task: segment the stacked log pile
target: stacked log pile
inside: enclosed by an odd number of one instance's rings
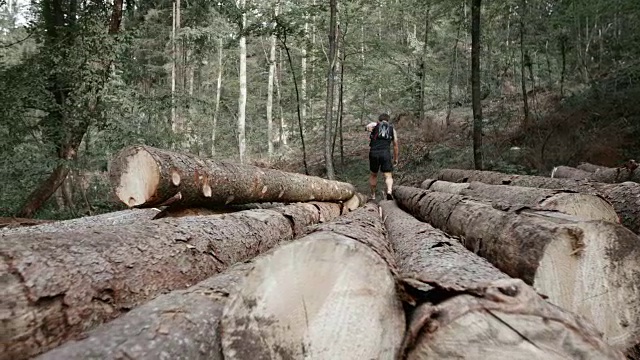
[[[623,359],[639,341],[640,255],[637,236],[627,228],[619,206],[594,181],[572,180],[589,188],[548,188],[473,180],[465,173],[458,179],[427,179],[420,188],[395,186],[394,201],[366,202],[350,183],[203,158],[145,146],[126,147],[112,160],[110,177],[114,194],[129,210],[58,222],[14,224],[0,231],[0,326],[0,359],[465,359]]]

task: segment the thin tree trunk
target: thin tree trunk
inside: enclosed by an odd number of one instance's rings
[[[430,11],[431,5],[428,1],[426,5],[425,18],[425,28],[423,41],[424,41],[422,50],[421,65],[420,92],[420,99],[419,116],[421,121],[425,119],[425,111],[426,93],[425,89],[426,85],[427,67],[427,58],[428,40],[430,24]]]
[[[329,35],[329,66],[327,74],[327,88],[325,112],[325,147],[324,152],[326,172],[329,179],[333,180],[335,177],[332,155],[332,145],[331,141],[332,137],[331,131],[333,124],[333,114],[335,79],[337,35],[336,33],[337,23],[337,0],[330,0],[330,12]]]
[[[525,70],[527,65],[528,55],[525,49],[524,38],[525,40],[525,23],[524,21],[526,5],[526,0],[522,0],[521,4],[523,8],[521,9],[520,20],[520,42],[521,64],[520,64],[522,96],[523,104],[524,121],[523,122],[524,127],[527,128],[530,126],[530,117],[528,100],[526,82],[526,74]]]
[[[279,109],[279,113],[280,121],[279,120],[280,128],[279,141],[281,147],[286,147],[288,142],[288,131],[284,116],[284,110],[282,104],[282,99],[280,87],[281,82],[282,78],[282,53],[280,49],[278,52],[278,60],[276,64],[276,76],[274,82]]]
[[[566,70],[566,43],[567,39],[566,35],[562,34],[560,37],[561,63],[561,71],[560,88],[560,92],[561,98],[564,98],[564,86]]]
[[[454,43],[452,50],[452,61],[448,84],[448,91],[447,110],[446,123],[445,121],[447,127],[451,126],[451,121],[450,119],[452,110],[453,100],[454,73],[457,68],[458,56],[458,44],[463,23],[464,23],[464,19],[460,17],[459,22]]]
[[[273,124],[273,120],[272,116],[273,112],[273,88],[276,66],[276,35],[274,32],[270,37],[269,71],[267,95],[266,113],[267,123],[267,131],[268,153],[270,160],[273,156],[274,148]],[[275,5],[274,16],[277,17],[278,13],[279,2],[277,1]]]
[[[247,54],[246,39],[245,35],[241,34],[239,42],[239,88],[238,111],[237,127],[238,135],[239,160],[241,164],[245,162],[245,155],[246,145],[245,132],[246,114],[247,88],[246,59]],[[237,0],[237,7],[242,13],[241,27],[240,31],[244,33],[246,25],[246,0]]]
[[[307,49],[309,45],[309,38],[308,27],[309,29],[308,17],[309,16],[305,15],[304,34],[304,43],[301,49],[301,91],[300,95],[302,104],[301,113],[301,124],[304,134],[305,125],[306,120],[307,122],[307,109],[309,105],[307,97]]]
[[[220,37],[218,43],[218,72],[216,88],[216,93],[215,108],[213,118],[212,128],[211,147],[211,157],[215,156],[216,152],[215,147],[216,136],[218,115],[219,115],[219,111],[221,95],[223,70],[223,39],[224,38]]]
[[[473,118],[473,143],[474,163],[475,169],[483,169],[482,141],[483,133],[482,126],[482,112],[480,86],[480,45],[481,27],[480,22],[481,16],[480,12],[481,6],[481,0],[472,0],[472,27],[471,31],[472,43],[472,55],[471,53],[472,63],[472,96]]]
[[[304,104],[301,104],[301,101],[296,78],[295,74],[294,65],[290,53],[286,40],[286,35],[285,33],[282,43],[286,53],[290,67],[293,79],[296,96],[296,106],[298,118],[299,132],[301,140],[302,149],[303,155],[303,163],[305,171],[305,174],[309,175],[308,167],[306,159],[306,148],[304,138],[304,134],[302,121],[301,108]]]
[[[344,81],[344,63],[347,55],[343,55],[343,58],[341,62],[341,67],[340,74],[341,72],[339,95],[339,114],[338,112],[339,120],[339,127],[340,149],[340,159],[341,165],[344,169],[344,149],[343,126],[344,103],[343,99],[345,90]]]
[[[176,87],[177,65],[177,48],[176,41],[177,23],[176,4],[175,0],[172,4],[173,8],[172,15],[173,22],[172,27],[171,39],[172,47],[172,61],[171,84],[171,124],[173,133],[176,134],[178,133],[178,127],[176,113]]]

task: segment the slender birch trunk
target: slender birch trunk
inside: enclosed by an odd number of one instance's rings
[[[238,132],[239,160],[241,164],[245,163],[245,150],[246,146],[245,131],[245,117],[247,93],[246,64],[246,57],[247,53],[246,42],[246,37],[242,34],[239,41],[239,57],[240,55],[239,63],[239,91],[237,128]],[[245,10],[246,0],[237,0],[237,6],[242,11],[241,32],[243,32],[246,26],[246,15]]]
[[[272,112],[273,114],[273,90],[276,65],[276,36],[274,32],[270,37],[269,71],[267,102],[266,106],[268,149],[268,154],[269,158],[273,157],[274,150],[273,121]],[[277,17],[278,13],[279,2],[276,3],[273,15]]]

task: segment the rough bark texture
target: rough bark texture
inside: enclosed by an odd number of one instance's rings
[[[0,286],[3,290],[0,294],[0,321],[4,329],[0,334],[0,359],[24,359],[52,348],[151,299],[164,291],[187,287],[225,269],[232,264],[255,256],[281,242],[302,234],[306,226],[320,221],[320,207],[312,204],[298,204],[276,209],[253,210],[215,217],[189,217],[141,222],[127,226],[113,227],[95,227],[87,231],[79,230],[57,233],[3,235],[0,239]],[[340,213],[339,204],[327,204],[333,211],[322,214],[325,219]]]
[[[297,359],[302,358],[335,359],[392,359],[397,355],[405,328],[405,321],[395,282],[396,269],[391,248],[385,237],[383,225],[376,204],[368,205],[326,224],[317,226],[315,231],[301,239],[281,247],[257,262],[238,292],[231,295],[222,317],[222,343],[225,359]]]
[[[79,230],[86,230],[94,227],[107,226],[119,226],[132,224],[146,220],[150,220],[161,211],[155,208],[149,208],[147,209],[131,209],[102,214],[93,216],[89,216],[68,220],[51,222],[35,226],[16,228],[7,228],[0,231],[0,235],[29,234],[33,234],[49,232],[61,232]]]
[[[251,204],[243,204],[222,206],[206,207],[193,207],[182,204],[177,204],[166,208],[157,214],[153,219],[158,219],[168,217],[202,216],[218,215],[223,214],[232,213],[245,210],[260,209],[269,209],[287,205],[283,203],[253,203]]]
[[[98,360],[134,359],[138,360],[175,359],[193,360],[200,359],[223,360],[220,342],[220,320],[225,303],[230,293],[241,281],[251,267],[251,263],[238,263],[223,272],[184,290],[177,290],[161,295],[147,303],[136,308],[118,318],[87,333],[85,338],[77,341],[71,341],[36,358],[40,360]]]
[[[578,217],[585,220],[604,220],[619,223],[619,217],[610,203],[598,195],[584,194],[569,190],[555,190],[503,185],[490,185],[479,182],[458,183],[428,179],[420,185],[424,189],[472,197],[484,201],[489,201],[498,207],[505,209],[510,208],[514,209],[528,207],[533,209],[555,211]]]
[[[547,295],[552,303],[584,316],[603,332],[606,341],[620,349],[625,349],[636,344],[640,338],[640,278],[637,271],[640,266],[640,240],[637,236],[618,224],[602,221],[581,221],[575,217],[544,211],[503,211],[468,199],[463,196],[429,191],[409,187],[399,186],[394,189],[394,195],[400,206],[419,219],[427,222],[451,235],[464,238],[464,245],[510,276],[521,279],[541,293]]]
[[[283,202],[326,201],[336,202],[349,200],[355,194],[355,188],[350,184],[316,177],[247,165],[203,159],[190,155],[177,153],[145,146],[134,146],[123,149],[113,160],[110,173],[110,180],[119,199],[130,206],[147,207],[162,203],[180,193],[181,197],[179,203],[195,206],[201,204],[237,204],[259,202]]]
[[[552,178],[560,178],[579,179],[583,179],[588,180],[592,174],[590,172],[572,167],[566,166],[558,166],[553,168],[551,175]]]
[[[597,194],[603,197],[612,204],[618,215],[622,224],[637,234],[640,234],[640,184],[633,182],[626,182],[618,184],[607,184],[571,179],[560,179],[536,176],[505,174],[497,172],[455,169],[443,169],[437,175],[435,179],[456,182],[465,182],[476,181],[488,184],[497,184],[552,189],[565,189],[590,194]]]
[[[607,167],[593,164],[584,162],[583,162],[576,166],[577,169],[583,170],[589,172],[594,172],[597,170],[605,170],[610,169]]]
[[[542,359],[546,360],[577,359],[615,359],[620,360],[624,359],[623,355],[606,344],[596,329],[588,322],[543,300],[533,289],[518,279],[502,279],[475,291],[473,296],[465,294],[456,296],[436,305],[426,303],[422,305],[412,314],[411,321],[403,346],[405,359],[474,359],[519,360]]]

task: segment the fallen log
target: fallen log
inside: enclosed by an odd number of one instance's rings
[[[316,228],[314,232],[297,241],[282,246],[256,262],[237,292],[230,295],[222,317],[222,346],[225,359],[299,359],[303,358],[334,359],[393,359],[397,354],[405,328],[404,312],[396,290],[393,258],[376,205],[369,204],[357,210]]]
[[[551,178],[560,178],[577,179],[581,179],[590,180],[590,178],[593,173],[572,167],[566,166],[558,166],[554,167],[551,173]]]
[[[476,359],[480,358],[503,359],[519,358],[524,359],[540,358],[623,359],[622,354],[614,350],[605,343],[593,325],[572,314],[546,302],[530,287],[519,280],[511,279],[484,259],[470,252],[456,239],[403,211],[393,201],[381,201],[380,205],[390,241],[394,249],[401,279],[413,292],[418,300],[405,336],[401,353],[405,359]],[[485,341],[489,335],[493,341]]]
[[[355,193],[355,188],[351,184],[305,175],[222,161],[216,161],[146,146],[132,146],[122,149],[112,160],[110,171],[110,181],[118,198],[130,207],[150,207],[170,200],[192,206],[207,204],[238,204],[258,202],[295,202],[316,201],[341,202],[349,200]],[[174,199],[178,193],[180,199]]]
[[[610,169],[607,167],[593,164],[585,162],[581,162],[576,168],[584,171],[590,172],[594,172],[598,170],[605,170]]]
[[[54,222],[54,220],[47,220],[27,218],[5,217],[0,217],[0,229],[11,228],[21,227],[28,226],[32,226],[49,223]]]
[[[145,221],[119,227],[107,226],[56,233],[1,235],[0,242],[0,275],[3,290],[0,294],[0,321],[4,329],[0,334],[0,359],[24,359],[52,348],[151,299],[162,292],[187,287],[225,269],[234,263],[251,258],[285,240],[301,235],[307,226],[339,215],[340,207],[336,204],[295,204],[277,209],[250,210],[216,217],[188,217]]]
[[[119,226],[133,224],[142,220],[150,220],[161,211],[156,208],[149,208],[145,209],[131,209],[72,219],[61,221],[55,221],[27,227],[0,229],[0,235],[54,232],[60,232],[78,230],[84,230],[95,227],[106,226]]]
[[[640,184],[633,182],[627,182],[615,184],[609,184],[570,179],[561,179],[537,176],[506,174],[490,171],[485,171],[454,169],[444,169],[437,174],[436,179],[454,182],[466,182],[475,181],[487,184],[519,186],[552,189],[566,189],[588,194],[596,194],[601,196],[611,203],[619,217],[622,224],[637,234],[640,234]]]
[[[555,211],[574,216],[586,220],[602,220],[619,223],[620,221],[617,214],[611,204],[599,195],[586,194],[568,190],[557,190],[501,185],[490,185],[479,182],[459,183],[428,179],[421,184],[421,188],[436,191],[462,195],[472,197],[484,201],[491,201],[495,206],[516,208],[525,207],[541,210]]]
[[[427,222],[451,235],[464,238],[464,246],[482,256],[507,275],[521,279],[549,298],[550,302],[568,310],[584,316],[603,332],[605,341],[620,350],[627,349],[640,342],[640,277],[634,275],[640,267],[640,238],[621,225],[603,221],[583,221],[571,216],[545,211],[503,211],[458,195],[437,192],[402,186],[394,188],[394,196],[399,205],[420,220]]]
[[[241,281],[252,266],[251,262],[234,264],[223,272],[186,289],[176,290],[158,297],[87,333],[79,340],[72,340],[35,358],[39,360],[81,360],[90,359],[113,360],[126,358],[139,360],[174,359],[207,360],[223,360],[220,342],[220,317],[229,294]]]

